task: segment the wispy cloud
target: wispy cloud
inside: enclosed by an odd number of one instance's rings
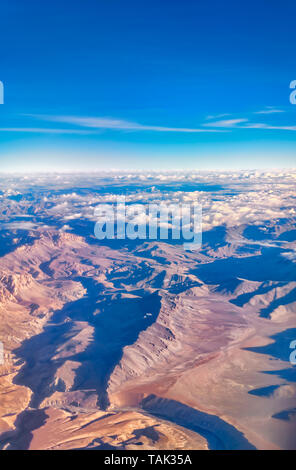
[[[244,128],[255,129],[264,129],[277,130],[281,130],[296,131],[296,126],[284,126],[286,125],[281,126],[275,125],[271,125],[263,123],[250,123],[245,126],[244,127]]]
[[[70,125],[76,127],[63,129],[64,128],[20,127],[22,128],[12,127],[0,128],[0,132],[40,133],[49,134],[76,134],[80,135],[97,134],[104,130],[139,131],[166,132],[188,133],[221,132],[227,132],[233,129],[250,129],[273,130],[296,131],[296,126],[292,125],[274,125],[266,123],[252,123],[248,118],[225,119],[202,123],[200,128],[188,128],[146,125],[120,119],[96,117],[62,116],[56,115],[26,115],[29,117],[48,122]]]
[[[221,120],[203,124],[204,126],[219,127],[227,127],[225,128],[237,127],[238,124],[249,121],[246,119],[240,118],[242,119],[235,119],[225,120]]]
[[[233,119],[231,120],[222,120],[209,123],[205,123],[202,125],[206,126],[226,128],[247,129],[252,129],[273,130],[296,131],[296,126],[284,125],[274,125],[263,123],[253,123],[246,119]]]
[[[85,130],[73,129],[69,129],[47,128],[23,128],[11,127],[7,127],[5,128],[0,128],[0,132],[9,132],[30,133],[35,133],[56,134],[74,134],[85,135],[94,133],[93,131]]]
[[[219,119],[223,117],[230,116],[230,114],[228,113],[224,113],[222,114],[214,115],[210,115],[205,118],[208,120],[215,119]]]
[[[192,133],[207,132],[224,132],[213,129],[191,128],[168,127],[164,126],[146,125],[128,121],[110,118],[94,117],[61,116],[41,115],[31,115],[30,116],[47,121],[59,123],[64,123],[84,127],[102,129],[140,131],[170,132]]]
[[[269,114],[280,113],[284,113],[285,111],[283,110],[270,107],[266,107],[266,109],[254,112],[254,114]]]

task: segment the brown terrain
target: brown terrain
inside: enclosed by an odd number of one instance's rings
[[[295,288],[290,265],[275,257],[270,267],[260,251],[240,253],[242,242],[222,244],[218,249],[210,245],[201,252],[185,252],[182,247],[148,241],[130,248],[86,242],[85,237],[50,229],[35,231],[33,242],[21,244],[0,259],[0,340],[4,343],[5,359],[0,369],[0,439],[2,449],[166,449],[251,448],[266,449],[293,448],[295,444],[295,383],[286,377],[294,369],[283,355],[277,353],[282,333],[295,329]],[[270,281],[245,275],[245,262],[253,264],[246,269],[274,270]],[[233,259],[234,266],[219,264]]]

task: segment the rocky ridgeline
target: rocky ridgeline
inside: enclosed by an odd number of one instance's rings
[[[29,288],[32,284],[33,280],[31,275],[27,273],[22,274],[0,274],[0,301],[5,302],[8,300],[12,300],[18,295],[21,290],[25,288]]]

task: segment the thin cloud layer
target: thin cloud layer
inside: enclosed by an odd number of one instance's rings
[[[29,128],[7,127],[5,128],[0,128],[0,132],[11,132],[30,133],[34,133],[55,134],[70,134],[87,135],[93,133],[93,132],[89,130],[69,129],[47,128]]]
[[[219,128],[248,129],[274,130],[279,130],[296,131],[296,126],[292,125],[276,125],[265,123],[253,123],[248,120],[249,119],[241,118],[239,119],[223,120],[206,123],[202,124],[207,127]]]
[[[188,128],[151,125],[142,124],[125,120],[113,118],[73,116],[45,115],[27,115],[33,118],[49,122],[61,123],[86,128],[89,130],[69,129],[60,129],[24,128],[20,129],[14,128],[2,128],[1,131],[6,131],[58,133],[93,133],[95,129],[100,130],[135,131],[167,132],[174,133],[186,133],[227,132],[233,129],[246,129],[273,130],[296,131],[296,125],[283,125],[253,122],[248,119],[243,117],[239,118],[216,120],[202,123],[200,128]],[[253,114],[270,114],[283,112],[281,110],[273,109],[267,109]],[[227,116],[230,114],[222,114],[220,116]],[[212,119],[213,117],[209,116],[205,119]]]
[[[270,108],[266,108],[266,109],[255,112],[253,113],[256,114],[269,114],[280,113],[284,113],[285,111],[280,109]]]
[[[249,119],[242,118],[238,119],[221,120],[203,124],[204,126],[219,127],[237,127],[238,124],[249,121],[247,120]]]
[[[35,115],[34,117],[44,120],[52,122],[65,123],[78,126],[91,128],[102,129],[120,130],[143,131],[168,132],[194,133],[207,132],[217,132],[216,130],[195,128],[189,128],[167,127],[151,125],[145,125],[133,122],[117,119],[94,117],[61,116],[39,115]]]

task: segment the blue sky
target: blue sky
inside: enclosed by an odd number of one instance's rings
[[[0,21],[0,79],[4,84],[4,104],[0,106],[0,162],[2,170],[51,170],[116,168],[199,169],[296,167],[296,106],[289,102],[289,83],[296,78],[295,43],[296,5],[294,1],[259,0],[246,2],[222,1],[126,0],[68,0],[45,2],[38,0],[11,0],[2,3]]]

